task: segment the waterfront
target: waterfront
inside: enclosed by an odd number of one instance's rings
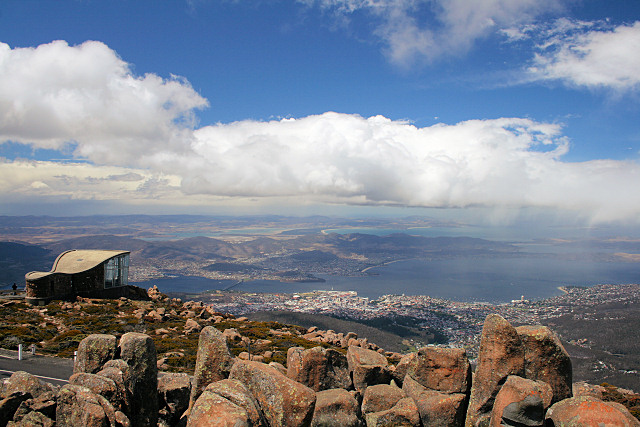
[[[231,290],[243,292],[284,293],[306,292],[314,290],[355,290],[363,297],[374,298],[387,294],[425,295],[433,297],[461,301],[507,302],[522,296],[533,301],[561,294],[557,287],[566,285],[587,286],[604,283],[611,284],[637,283],[640,276],[640,264],[636,263],[594,261],[589,259],[581,260],[570,260],[527,256],[523,257],[504,257],[483,259],[467,258],[428,261],[422,260],[411,260],[399,261],[369,269],[370,276],[348,277],[321,275],[325,282],[283,282],[272,280],[250,280],[239,283],[235,280],[213,280],[204,278],[179,276],[170,278],[156,279],[135,283],[143,287],[157,285],[161,291],[196,293],[207,290],[226,289],[237,283]]]

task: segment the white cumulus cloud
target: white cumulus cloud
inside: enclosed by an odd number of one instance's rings
[[[621,91],[637,90],[640,86],[640,21],[629,25],[621,25],[611,29],[591,28],[596,24],[588,25],[582,23],[572,24],[564,19],[562,26],[566,31],[548,38],[540,47],[542,51],[535,56],[534,64],[529,70],[535,80],[558,80],[573,86],[592,88],[605,88]],[[577,27],[581,31],[574,31]]]
[[[11,140],[31,143],[37,147],[58,149],[70,142],[79,141],[76,154],[90,158],[103,157],[108,161],[121,162],[139,155],[142,148],[147,155],[150,149],[157,156],[163,156],[163,149],[154,147],[153,141],[163,141],[162,146],[171,146],[172,151],[179,150],[179,145],[183,143],[193,122],[193,110],[207,105],[207,101],[194,91],[186,81],[178,78],[165,79],[153,74],[135,77],[127,64],[112,50],[101,42],[89,41],[77,46],[69,46],[65,41],[56,41],[33,48],[13,48],[0,42],[0,141]],[[91,144],[83,143],[90,140]]]

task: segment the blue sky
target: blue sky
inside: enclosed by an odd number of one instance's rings
[[[219,0],[132,1],[82,0],[38,1],[5,0],[0,6],[0,178],[1,214],[133,212],[317,212],[346,211],[415,213],[423,209],[484,212],[499,219],[532,210],[576,218],[591,223],[640,221],[639,167],[640,135],[640,3],[631,1],[466,0]]]

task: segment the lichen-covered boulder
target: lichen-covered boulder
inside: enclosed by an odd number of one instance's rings
[[[316,400],[315,391],[281,374],[278,370],[263,363],[248,361],[237,361],[233,366],[229,378],[237,380],[243,383],[258,402],[266,419],[271,427],[298,426],[308,426],[311,422]]]
[[[384,411],[369,413],[365,415],[366,423],[367,427],[417,427],[421,426],[421,422],[417,407],[412,398],[404,398],[399,401],[391,408]]]
[[[116,411],[115,414],[116,427],[131,427],[131,422],[126,414],[125,414],[121,411]]]
[[[225,336],[214,327],[208,326],[203,328],[200,334],[196,359],[196,364],[193,379],[193,385],[190,398],[190,407],[208,384],[227,378],[233,364],[233,360],[228,348]]]
[[[593,385],[582,381],[580,382],[573,383],[572,388],[572,392],[574,397],[581,396],[590,396],[602,400],[603,394],[606,390],[605,388],[599,385]]]
[[[288,372],[287,368],[283,365],[280,363],[273,361],[272,361],[268,363],[268,365],[273,367],[283,374],[283,375],[287,376]]]
[[[447,393],[468,393],[471,386],[471,368],[465,350],[461,348],[422,347],[417,354],[408,364],[406,374],[423,386],[429,389]]]
[[[104,364],[108,361],[114,358],[117,350],[117,340],[115,336],[106,334],[93,334],[84,338],[80,343],[78,347],[76,359],[74,363],[74,373],[89,373],[94,374],[101,370]]]
[[[426,388],[407,375],[403,384],[403,390],[407,396],[413,399],[416,404],[423,425],[433,427],[458,427],[464,424],[468,400],[468,395],[464,393],[446,393]]]
[[[388,362],[386,358],[381,354],[375,351],[355,346],[349,346],[347,353],[347,358],[349,369],[352,370],[355,366],[360,365],[374,365],[387,366]]]
[[[306,349],[299,347],[293,347],[288,350],[287,357],[287,376],[292,379],[305,385],[317,392],[318,391],[336,388],[343,388],[347,389],[351,386],[351,382],[346,356],[336,350],[317,347]]]
[[[123,405],[121,395],[114,381],[109,378],[97,374],[81,373],[73,374],[69,379],[69,384],[83,386],[89,389],[93,392],[102,396],[108,400],[116,410],[121,410]]]
[[[498,427],[502,425],[521,425],[533,427],[542,427],[544,424],[544,416],[547,409],[551,403],[553,393],[550,385],[544,382],[540,381],[531,380],[516,376],[509,376],[497,395],[492,410],[490,424],[491,427]]]
[[[129,367],[128,388],[133,396],[129,418],[133,427],[144,426],[156,426],[158,417],[157,380],[158,375],[156,350],[153,340],[145,334],[131,332],[125,334],[121,337],[119,345],[120,357]]]
[[[369,387],[365,390],[361,408],[363,414],[384,411],[390,409],[399,401],[407,396],[405,394],[401,389],[394,385],[378,384]]]
[[[486,318],[483,326],[477,364],[472,386],[465,424],[468,427],[474,427],[489,420],[493,402],[501,386],[509,375],[524,376],[524,346],[515,328],[502,317],[496,314],[490,314]]]
[[[18,421],[10,421],[5,425],[8,427],[52,427],[55,425],[55,421],[40,412],[34,411],[30,412]]]
[[[30,414],[34,412],[39,413],[49,420],[55,420],[56,407],[57,403],[57,393],[52,391],[41,393],[38,397],[29,399],[22,402],[13,416],[13,421],[18,422],[22,422]],[[33,415],[29,419],[36,417],[40,418],[39,416]],[[49,422],[43,419],[44,424]],[[28,421],[24,421],[26,424]]]
[[[6,397],[15,392],[29,393],[31,397],[35,398],[46,392],[57,391],[57,388],[52,385],[41,380],[32,374],[22,371],[17,371],[12,374],[10,378],[4,381],[2,387],[2,393],[1,397]]]
[[[543,381],[549,384],[553,391],[552,404],[572,396],[572,366],[570,358],[557,336],[546,326],[535,325],[537,326],[521,326],[516,328],[524,347],[525,355],[525,377],[529,379]]]
[[[205,390],[192,405],[187,423],[187,427],[253,427],[246,409],[219,395]]]
[[[316,402],[311,427],[360,427],[362,424],[357,400],[346,389],[336,389],[324,390],[316,393]]]
[[[416,358],[418,354],[416,352],[412,352],[402,356],[402,357],[395,367],[395,368],[392,372],[392,376],[394,381],[401,387],[408,369],[414,358]]]
[[[181,417],[188,407],[191,390],[191,381],[188,375],[184,373],[166,373],[158,378],[158,390],[159,412],[159,418],[170,426],[177,425]]]
[[[109,402],[103,397],[82,386],[68,384],[61,388],[58,398],[58,402],[56,410],[56,425],[60,427],[93,427],[116,426],[116,419],[115,410]]]
[[[363,391],[369,386],[379,384],[389,384],[391,380],[391,373],[388,367],[388,361],[384,356],[375,351],[351,345],[348,349],[347,354],[347,360],[353,383],[356,390]]]
[[[226,399],[245,410],[252,426],[257,427],[268,425],[257,401],[244,384],[237,380],[231,379],[226,379],[209,384],[204,391],[208,393],[214,393]]]
[[[604,402],[598,399],[588,396],[580,396],[566,399],[555,404],[546,412],[546,425],[551,425],[557,427],[590,426],[616,426],[635,427],[640,426],[640,422],[621,404],[610,402]]]
[[[32,398],[31,393],[19,391],[14,391],[6,397],[0,401],[0,425],[5,426],[8,422],[14,418],[16,411],[22,403]]]
[[[96,374],[114,381],[116,388],[116,395],[113,400],[120,403],[118,407],[120,411],[127,414],[130,413],[132,397],[131,392],[128,388],[129,380],[129,367],[121,358],[107,362],[102,370]]]
[[[202,327],[199,323],[194,320],[189,318],[190,319],[187,319],[183,328],[185,335],[189,335],[193,333],[196,333],[201,331]]]

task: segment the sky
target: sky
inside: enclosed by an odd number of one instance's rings
[[[562,218],[586,224],[640,224],[640,2],[623,0],[188,0],[3,0],[0,4],[0,215],[142,213],[415,214],[434,213],[443,217],[480,217],[497,223],[525,218]]]

